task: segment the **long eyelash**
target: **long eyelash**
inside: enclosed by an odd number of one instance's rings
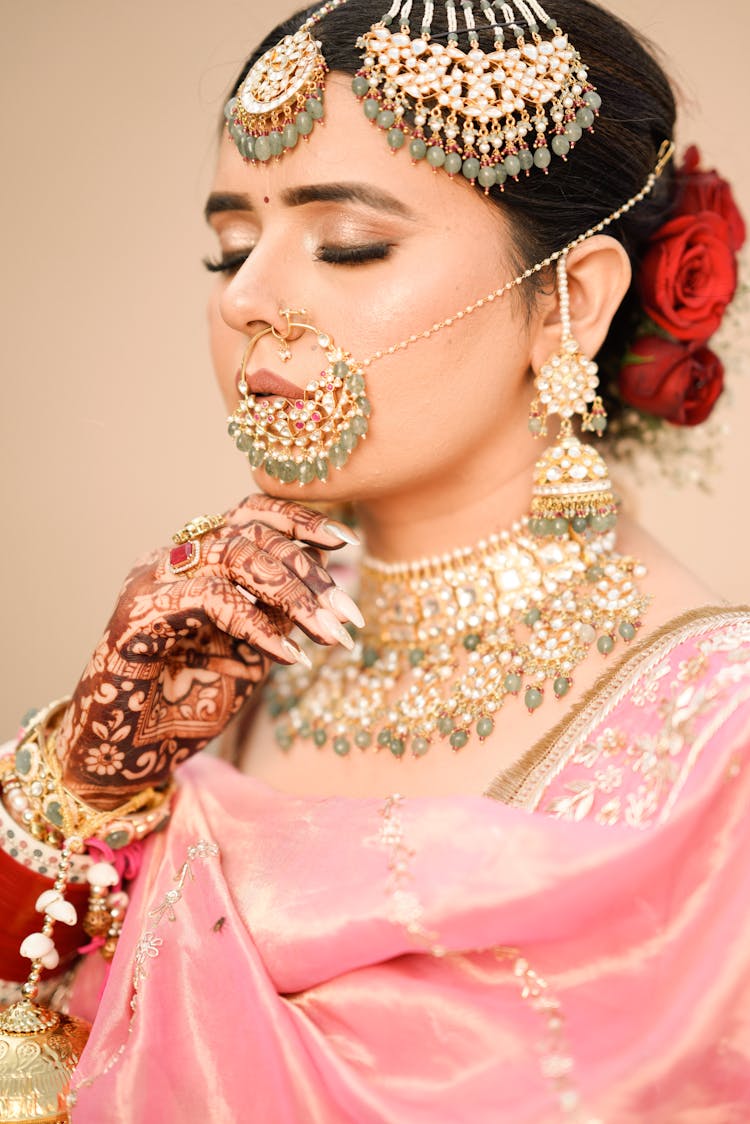
[[[351,264],[358,264],[373,261],[383,260],[388,257],[392,249],[392,245],[385,242],[379,242],[358,246],[324,246],[319,248],[315,255],[317,260],[325,263],[346,265]]]
[[[218,273],[223,272],[227,273],[232,272],[240,268],[247,259],[251,250],[225,255],[218,259],[203,258],[202,262],[204,266],[208,271]]]

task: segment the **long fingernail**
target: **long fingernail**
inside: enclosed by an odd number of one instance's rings
[[[337,642],[350,651],[354,646],[354,641],[345,628],[332,612],[326,609],[318,609],[314,615],[314,619],[320,633],[331,642]]]
[[[334,612],[352,623],[359,628],[364,627],[365,621],[360,609],[351,597],[342,589],[338,587],[333,587],[325,592],[321,597],[321,601],[325,602]]]
[[[324,524],[324,530],[333,537],[337,538],[341,541],[355,546],[360,544],[360,539],[350,528],[343,524],[331,521]]]
[[[312,669],[312,663],[306,652],[287,638],[283,638],[281,643],[284,648],[293,658],[295,662],[301,664],[308,669]]]

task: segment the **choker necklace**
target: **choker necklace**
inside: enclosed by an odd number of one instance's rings
[[[574,672],[593,647],[606,657],[620,640],[631,642],[650,599],[635,584],[646,572],[640,562],[614,552],[614,533],[595,534],[588,529],[556,538],[540,539],[524,520],[511,529],[449,554],[408,563],[387,564],[366,556],[362,563],[360,602],[367,624],[356,632],[353,651],[306,648],[314,664],[310,671],[299,665],[274,669],[269,685],[268,704],[272,716],[280,719],[275,740],[286,750],[299,738],[346,756],[353,748],[387,750],[395,756],[423,756],[436,741],[445,741],[456,751],[476,736],[481,742],[493,732],[499,710],[519,695],[530,713],[542,706],[546,691],[561,699],[571,690]]]

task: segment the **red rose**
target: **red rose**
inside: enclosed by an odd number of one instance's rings
[[[724,369],[720,360],[709,348],[684,345],[653,335],[638,337],[632,346],[619,375],[619,388],[622,399],[628,404],[647,413],[661,417],[677,425],[697,425],[707,418],[723,389]]]
[[[686,152],[683,165],[677,176],[679,187],[678,199],[675,215],[693,214],[704,211],[710,211],[720,216],[726,222],[729,232],[729,245],[734,253],[738,252],[746,240],[746,226],[742,215],[735,202],[729,183],[714,170],[699,170],[700,156],[696,146],[691,146]]]
[[[657,324],[678,339],[698,343],[706,342],[719,327],[725,310],[736,290],[737,274],[735,259],[729,243],[728,224],[718,215],[704,211],[694,215],[682,215],[667,222],[657,233],[645,255],[640,275],[643,310]]]

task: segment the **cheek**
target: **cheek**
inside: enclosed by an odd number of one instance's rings
[[[226,405],[231,409],[235,408],[237,396],[235,379],[238,365],[237,359],[238,351],[242,346],[242,336],[227,325],[220,312],[218,288],[215,288],[209,298],[207,305],[207,318],[211,359],[214,372]]]

